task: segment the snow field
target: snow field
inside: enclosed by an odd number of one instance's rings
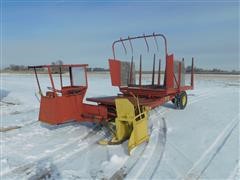
[[[203,179],[239,179],[239,93],[240,81],[238,76],[214,76],[196,75],[195,91],[188,91],[188,104],[185,110],[176,110],[172,104],[168,103],[151,111],[149,115],[149,127],[150,141],[141,145],[133,151],[131,157],[127,153],[127,142],[116,146],[104,146],[96,144],[98,140],[105,138],[106,134],[98,125],[89,123],[77,123],[73,122],[58,126],[50,126],[37,122],[39,103],[35,95],[37,91],[34,75],[23,75],[3,74],[3,87],[1,87],[1,127],[7,127],[20,126],[20,128],[1,133],[1,179],[30,179],[46,177],[50,179],[77,179],[81,178],[88,179],[114,178],[119,177],[129,179]],[[118,93],[117,88],[112,88],[108,74],[89,74],[89,89],[86,97],[96,96],[113,95]],[[42,74],[42,87],[49,85],[44,80],[48,78]],[[146,76],[145,81],[150,79]]]

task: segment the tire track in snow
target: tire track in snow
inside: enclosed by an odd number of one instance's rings
[[[206,93],[202,94],[196,97],[189,99],[192,101],[187,104],[190,105],[197,102],[207,99],[210,97],[214,97],[215,95],[212,93],[207,93],[205,94]]]
[[[163,125],[162,129],[163,131],[162,135],[163,141],[162,139],[163,143],[162,141],[161,146],[157,146],[160,147],[154,151],[160,152],[160,154],[159,158],[158,158],[155,166],[153,170],[152,171],[150,178],[151,179],[152,179],[154,174],[158,167],[162,159],[165,149],[165,147],[167,139],[167,129],[166,122],[164,118],[162,118]]]
[[[233,170],[230,174],[228,178],[228,180],[235,180],[240,179],[240,162],[238,162]]]
[[[202,96],[198,98],[195,99],[189,103],[187,104],[190,105],[194,103],[197,102],[207,99],[211,98],[209,97],[214,97],[214,95],[209,95],[207,96]]]
[[[30,162],[20,166],[18,166],[9,170],[5,172],[1,172],[0,177],[4,179],[5,178],[6,178],[15,174],[19,175],[20,174],[24,174],[27,170],[32,168],[36,166],[38,164],[49,159],[52,159],[53,163],[55,164],[59,163],[82,151],[88,147],[90,148],[93,144],[96,144],[96,141],[101,138],[103,138],[104,135],[101,136],[97,133],[101,131],[97,128],[99,127],[97,124],[97,126],[83,137],[81,138],[76,138],[69,143],[65,144],[60,148],[58,148],[50,152],[49,154],[41,156],[34,160]],[[79,148],[78,143],[79,142],[85,142],[83,141],[89,139],[92,141],[87,141],[92,143],[88,144],[82,144],[83,146]],[[69,145],[70,147],[72,145],[77,145],[77,148],[74,150],[70,148],[70,149],[71,150],[67,150],[72,152],[64,152],[65,147],[66,148],[69,149]]]
[[[195,179],[199,179],[201,176],[209,166],[210,164],[216,156],[220,151],[225,144],[235,128],[236,128],[239,123],[239,115],[231,121],[217,137],[213,143],[210,146],[202,155],[196,162],[189,170],[185,176],[184,180],[185,179],[190,179],[194,178]]]
[[[143,144],[141,144],[138,148],[138,149],[133,150],[135,151],[134,154],[132,154],[124,164],[123,167],[122,167],[112,175],[109,179],[113,180],[118,179],[124,179],[126,176],[138,162],[138,161],[140,158],[144,153],[144,149],[146,148],[147,144],[145,143]]]
[[[150,139],[144,151],[143,155],[139,158],[137,163],[132,169],[126,178],[131,179],[135,179],[142,178],[142,176],[147,177],[151,177],[160,162],[163,155],[165,143],[166,143],[166,124],[164,118],[163,118],[159,121],[158,122],[155,118],[159,118],[159,115],[163,115],[165,113],[160,113],[158,112],[153,115],[157,117],[153,118],[155,119],[151,118],[153,122],[153,128],[150,137]],[[155,157],[154,158],[154,154],[159,154],[159,156]],[[150,164],[155,164],[155,166],[153,165],[150,166]],[[163,111],[167,113],[167,110]]]
[[[205,99],[209,99],[207,98],[214,96],[212,93],[208,93],[209,92],[205,93],[201,93],[201,95],[194,97],[190,99],[191,101],[192,102],[188,103],[188,105],[196,103]],[[189,158],[182,152],[173,144],[170,143],[170,144],[177,152],[181,154],[184,158],[185,159],[190,162]],[[181,176],[180,172],[171,165],[168,166],[171,167],[171,168],[175,173],[177,176],[177,177],[181,177]],[[151,177],[151,179],[153,178],[154,174],[157,170],[158,169],[161,162],[162,161],[158,161],[158,163],[155,167],[155,169],[150,177]],[[162,115],[167,112],[170,111],[172,111],[172,109],[168,109],[166,110],[165,110],[163,114],[160,115]]]
[[[58,138],[59,134],[61,134],[66,132],[67,133],[72,130],[77,128],[79,126],[75,126],[78,125],[74,122],[70,122],[65,124],[57,125],[47,125],[39,121],[35,121],[28,123],[27,126],[22,126],[17,135],[13,133],[17,133],[15,132],[11,131],[7,134],[6,132],[5,142],[7,143],[14,142],[21,142],[22,139],[23,141],[22,134],[24,135],[25,139],[23,140],[31,139],[35,137],[33,136],[38,136],[36,137],[42,136],[46,138],[47,137],[51,137],[51,139],[55,139],[53,137],[57,136]],[[30,129],[33,129],[33,131],[28,131]],[[69,126],[72,125],[74,126]],[[26,131],[24,130],[28,130]],[[23,130],[23,133],[22,132]],[[11,137],[8,137],[9,136]],[[49,142],[49,139],[48,140]]]
[[[33,108],[33,109],[21,111],[15,111],[15,113],[9,114],[4,115],[4,120],[1,121],[1,125],[0,128],[9,128],[18,126],[18,127],[22,128],[26,126],[31,125],[33,123],[35,123],[39,121],[34,118],[29,118],[33,115],[37,114],[38,110],[37,108]],[[14,130],[16,129],[13,129],[10,131]],[[8,132],[7,130],[6,132]]]

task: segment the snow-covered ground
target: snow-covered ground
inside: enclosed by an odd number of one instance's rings
[[[62,179],[112,179],[120,178],[134,179],[240,179],[240,168],[239,127],[240,116],[239,111],[240,77],[228,75],[196,75],[195,90],[188,92],[188,104],[185,110],[176,110],[170,102],[149,112],[150,121],[149,126],[150,138],[149,142],[141,145],[129,156],[127,150],[127,142],[120,145],[110,146],[97,145],[97,141],[105,137],[104,131],[97,124],[73,122],[58,126],[48,126],[37,121],[39,108],[36,83],[33,75],[1,74],[2,82],[0,98],[1,116],[1,175],[1,179],[39,179],[43,178]],[[117,94],[118,90],[112,87],[108,74],[89,74],[89,86],[87,97]],[[41,84],[47,87],[47,75],[41,75]],[[13,129],[4,132],[8,128]]]

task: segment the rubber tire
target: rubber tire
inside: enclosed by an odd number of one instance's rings
[[[180,93],[179,97],[178,108],[182,110],[183,108],[184,110],[187,104],[187,93],[184,91]],[[184,99],[185,97],[185,101]]]

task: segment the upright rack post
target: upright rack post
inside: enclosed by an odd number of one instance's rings
[[[152,85],[154,85],[155,77],[155,61],[156,55],[154,54],[153,62],[153,66],[152,77]]]
[[[160,86],[160,82],[161,74],[161,59],[159,59],[159,63],[158,72],[158,86]]]

